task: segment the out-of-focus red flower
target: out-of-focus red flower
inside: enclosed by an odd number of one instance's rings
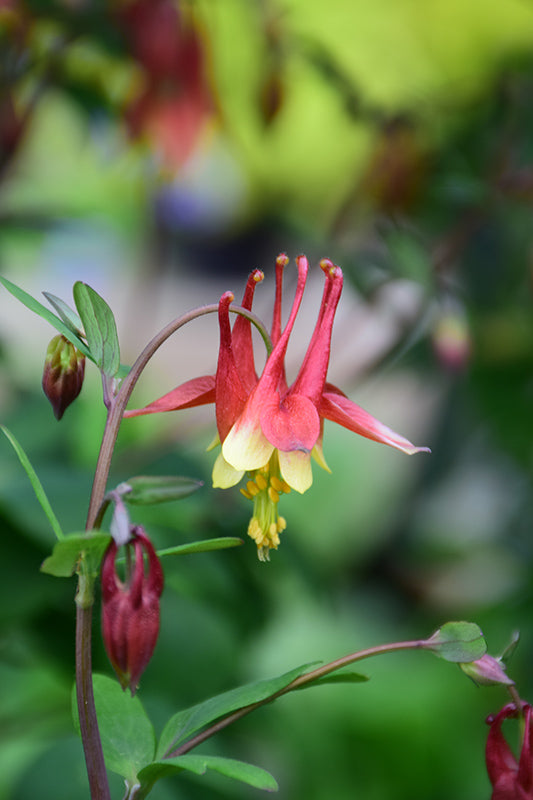
[[[0,67],[0,174],[7,167],[19,148],[32,112],[32,104],[17,103],[16,98],[17,81],[21,81],[17,71],[10,69],[9,65],[15,63],[24,63],[28,61],[27,39],[30,28],[30,18],[25,5],[19,0],[0,0],[0,52],[2,56]]]
[[[533,800],[533,755],[532,751],[533,733],[533,708],[528,704],[524,704],[522,709],[524,717],[524,728],[522,744],[518,760],[512,752],[503,735],[502,728],[503,721],[509,718],[515,719],[519,716],[517,707],[513,702],[503,708],[498,714],[488,716],[487,721],[490,727],[486,748],[486,762],[489,778],[493,787],[492,800]]]
[[[175,169],[182,165],[192,153],[205,124],[214,107],[207,78],[207,64],[205,44],[191,11],[171,0],[134,0],[121,5],[119,15],[119,24],[124,32],[132,54],[144,71],[144,80],[139,92],[128,105],[125,116],[132,137],[148,139],[165,168]]]
[[[276,290],[271,338],[273,347],[259,379],[255,371],[250,322],[239,315],[231,331],[228,309],[235,296],[227,291],[219,302],[220,346],[216,376],[203,376],[187,382],[142,409],[125,412],[129,416],[181,409],[214,402],[219,440],[223,446],[213,469],[213,486],[226,489],[238,483],[247,472],[250,476],[243,494],[254,502],[254,513],[247,532],[256,543],[260,560],[268,559],[269,550],[279,545],[279,534],[286,526],[286,521],[277,513],[280,495],[294,489],[303,494],[312,484],[311,458],[329,472],[322,452],[323,420],[328,419],[362,436],[411,454],[429,449],[418,447],[380,422],[346,397],[342,391],[326,381],[333,323],[343,284],[343,272],[328,259],[323,259],[321,265],[325,278],[325,285],[317,322],[299,373],[290,388],[286,382],[284,361],[289,341],[300,306],[307,278],[308,262],[304,256],[297,257],[298,275],[297,289],[287,324],[281,329],[282,274],[289,258],[283,254],[278,257],[276,264]],[[254,287],[264,276],[256,270],[249,278],[243,302],[245,309],[251,309]]]
[[[130,573],[123,582],[116,572],[117,544],[113,539],[104,556],[101,575],[102,591],[102,627],[104,643],[108,656],[123,688],[129,687],[132,694],[136,691],[141,675],[151,659],[158,637],[160,621],[160,598],[164,585],[163,571],[153,546],[141,527],[133,527],[133,539],[125,545],[133,554]],[[144,555],[147,555],[147,571],[144,562]]]

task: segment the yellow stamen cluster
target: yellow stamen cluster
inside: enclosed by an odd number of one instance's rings
[[[261,561],[269,560],[269,549],[277,549],[280,542],[279,534],[286,528],[286,521],[278,512],[278,503],[282,494],[291,492],[290,486],[281,478],[279,471],[279,464],[276,451],[275,451],[268,464],[261,468],[250,473],[250,479],[246,482],[246,487],[240,490],[243,495],[254,502],[253,515],[248,526],[248,534],[256,543],[258,550],[258,556]]]

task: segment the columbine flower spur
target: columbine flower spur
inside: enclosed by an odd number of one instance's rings
[[[342,270],[327,258],[319,262],[325,276],[325,285],[316,325],[301,367],[291,387],[286,381],[284,360],[307,280],[308,262],[304,256],[297,257],[298,279],[295,295],[287,323],[282,331],[281,318],[283,271],[289,261],[284,253],[276,259],[276,288],[271,336],[272,348],[259,378],[255,371],[250,320],[239,315],[231,329],[228,309],[235,296],[230,291],[223,294],[219,303],[220,347],[216,374],[190,380],[142,409],[126,411],[126,417],[182,409],[215,402],[216,421],[221,449],[213,468],[213,487],[224,488],[234,486],[247,474],[248,480],[241,492],[254,503],[253,515],[247,532],[256,543],[260,560],[268,560],[270,549],[278,549],[279,534],[286,528],[286,520],[277,513],[280,496],[292,489],[304,493],[312,484],[311,458],[329,472],[322,450],[323,425],[326,418],[362,436],[411,454],[429,449],[416,446],[384,425],[346,397],[340,389],[326,382],[333,323],[343,284]],[[256,270],[249,276],[242,304],[243,308],[251,310],[255,287],[265,277],[261,271]]]

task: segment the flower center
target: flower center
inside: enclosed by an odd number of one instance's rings
[[[269,461],[264,467],[249,472],[250,477],[246,484],[246,488],[240,488],[241,493],[254,503],[253,514],[248,527],[248,535],[255,541],[258,551],[258,556],[261,561],[269,561],[269,549],[277,549],[280,542],[279,534],[286,528],[286,519],[278,514],[278,505],[281,495],[291,491],[289,485],[281,478],[277,450],[274,451]]]

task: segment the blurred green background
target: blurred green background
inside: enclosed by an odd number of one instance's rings
[[[427,635],[447,619],[468,619],[479,623],[495,656],[518,629],[522,638],[509,670],[524,698],[533,700],[532,558],[533,246],[533,6],[523,0],[357,0],[201,0],[197,2],[73,0],[14,2],[0,3],[0,272],[36,295],[45,289],[70,301],[72,282],[83,279],[104,296],[116,313],[124,361],[129,364],[158,327],[192,306],[216,301],[227,288],[240,295],[249,270],[259,266],[267,276],[257,293],[258,311],[271,318],[275,256],[305,252],[315,268],[289,355],[289,370],[294,376],[312,330],[322,286],[317,261],[327,255],[343,267],[347,279],[333,338],[330,379],[380,419],[434,453],[410,458],[327,424],[324,445],[331,476],[317,469],[311,491],[282,500],[288,528],[269,566],[257,562],[254,546],[167,561],[161,637],[139,693],[159,730],[171,713],[217,692],[318,659],[326,660],[381,642]],[[502,689],[476,689],[454,666],[421,654],[395,654],[365,664],[368,684],[326,687],[284,698],[225,731],[203,749],[257,763],[277,776],[281,799],[482,800],[491,794],[484,767],[485,716],[507,702]],[[38,567],[53,545],[51,532],[6,439],[0,448],[0,515],[3,528],[0,591],[0,800],[88,797],[81,746],[72,732],[68,701],[74,673],[74,582],[43,575]],[[82,530],[104,417],[98,374],[88,367],[83,393],[58,426],[40,387],[42,361],[52,330],[3,291],[0,297],[0,418],[25,446],[66,531]],[[222,535],[245,535],[250,508],[239,492],[210,489],[214,417],[208,408],[125,422],[113,466],[113,484],[139,473],[183,474],[206,481],[202,491],[181,503],[135,513],[159,547]],[[217,320],[205,318],[178,334],[153,361],[133,400],[138,406],[191,377],[215,371]],[[259,792],[210,774],[157,785],[153,798],[254,798]],[[111,672],[95,627],[95,669]],[[288,298],[296,270],[287,269]]]

